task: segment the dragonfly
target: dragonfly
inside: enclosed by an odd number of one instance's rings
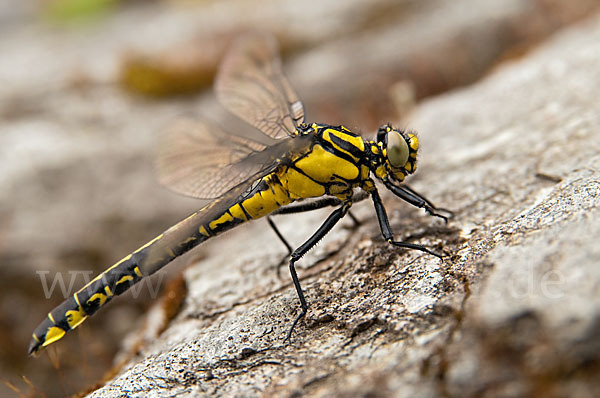
[[[157,157],[157,169],[160,182],[177,192],[193,197],[212,200],[207,205],[165,231],[100,274],[50,312],[34,331],[28,352],[33,355],[65,336],[115,297],[123,293],[142,279],[151,275],[178,257],[205,241],[248,221],[271,215],[297,213],[328,207],[335,208],[311,237],[293,251],[269,218],[269,223],[289,250],[289,270],[301,308],[293,321],[285,339],[289,339],[296,325],[307,313],[308,305],[295,268],[296,262],[313,247],[348,213],[353,203],[371,197],[384,241],[401,248],[414,249],[442,258],[438,253],[418,244],[394,240],[388,217],[376,185],[376,180],[400,199],[446,221],[445,209],[437,208],[423,196],[402,183],[407,176],[415,172],[419,142],[415,133],[388,124],[379,128],[374,140],[366,139],[345,127],[305,122],[303,104],[284,75],[275,40],[264,34],[250,34],[235,41],[225,56],[215,80],[215,92],[220,103],[231,112],[261,132],[259,139],[229,133],[201,119],[183,120],[172,125],[164,135],[165,139]]]

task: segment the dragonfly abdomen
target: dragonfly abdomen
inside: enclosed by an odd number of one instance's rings
[[[212,218],[205,226],[204,233],[208,233],[211,236],[221,233],[234,227],[245,221],[261,218],[286,205],[293,201],[288,192],[281,183],[277,172],[273,172],[258,180],[244,193],[224,212],[216,217]]]
[[[144,277],[135,260],[136,253],[132,253],[97,277],[50,312],[41,324],[35,329],[29,348],[29,354],[34,353],[43,347],[63,337],[66,333],[80,325],[85,319],[111,300],[113,296],[123,293]]]
[[[164,233],[132,253],[99,275],[49,313],[42,323],[35,329],[29,348],[29,354],[33,353],[53,342],[63,337],[66,333],[80,325],[88,316],[92,315],[111,300],[114,296],[122,294],[139,281],[162,267],[190,248],[172,249],[164,244],[168,235]]]
[[[40,349],[62,338],[66,333],[80,325],[84,320],[106,304],[115,296],[123,293],[143,278],[153,274],[179,256],[212,237],[222,233],[246,221],[259,218],[292,201],[274,174],[269,174],[252,185],[245,194],[240,194],[238,190],[234,190],[183,220],[121,260],[99,275],[49,313],[42,323],[35,329],[29,349],[29,354],[35,353]]]

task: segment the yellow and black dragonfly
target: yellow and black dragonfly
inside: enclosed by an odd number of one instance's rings
[[[394,240],[387,215],[373,178],[377,179],[396,196],[414,206],[425,209],[429,214],[446,219],[427,199],[401,183],[407,176],[415,171],[419,143],[415,134],[386,125],[379,128],[375,140],[366,140],[342,126],[311,123],[305,123],[303,105],[283,74],[276,44],[272,38],[261,35],[250,35],[235,42],[225,58],[216,80],[215,89],[219,100],[226,108],[262,132],[270,144],[225,132],[210,124],[199,121],[177,123],[168,133],[157,160],[157,169],[161,182],[181,193],[195,197],[213,199],[211,203],[170,228],[102,273],[49,313],[33,334],[28,353],[33,354],[61,338],[117,295],[121,294],[143,278],[154,273],[176,258],[208,239],[247,221],[273,214],[297,213],[332,206],[337,207],[305,244],[290,252],[289,269],[302,308],[286,334],[288,339],[297,323],[306,313],[308,306],[295,270],[295,263],[335,226],[348,212],[352,203],[371,196],[382,234],[386,241],[395,246],[423,251],[436,256],[441,256],[420,245]]]

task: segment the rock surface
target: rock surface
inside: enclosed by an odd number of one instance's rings
[[[504,65],[478,84],[422,103],[408,123],[419,130],[423,148],[420,166],[412,187],[427,194],[434,203],[454,210],[457,216],[446,226],[385,195],[393,228],[402,239],[429,245],[447,254],[443,262],[421,253],[394,250],[381,242],[370,203],[355,205],[358,216],[365,222],[357,229],[337,228],[303,264],[302,282],[311,306],[305,322],[301,322],[288,345],[281,341],[296,310],[297,300],[286,277],[278,281],[267,265],[277,263],[278,250],[262,243],[274,240],[269,230],[253,224],[212,246],[210,256],[185,271],[189,292],[182,311],[159,338],[147,332],[137,355],[121,373],[91,397],[191,395],[288,396],[303,394],[314,396],[380,395],[385,396],[593,396],[598,389],[600,342],[599,250],[595,240],[600,231],[600,102],[597,97],[600,86],[600,16],[596,16],[556,36],[524,58]],[[312,214],[282,228],[296,244],[323,219],[324,214]]]
[[[424,147],[413,185],[440,205],[457,210],[457,217],[447,226],[423,216],[388,195],[384,197],[399,238],[427,244],[447,254],[444,263],[419,254],[392,250],[381,243],[371,203],[357,204],[353,210],[364,223],[359,229],[338,228],[299,264],[312,309],[288,348],[280,340],[298,306],[284,266],[279,280],[274,269],[285,251],[262,221],[199,248],[178,264],[196,264],[185,273],[189,294],[175,264],[137,290],[116,300],[36,361],[25,356],[30,333],[47,312],[91,277],[202,205],[172,194],[157,184],[151,167],[157,132],[178,113],[216,114],[210,94],[150,100],[132,92],[121,80],[123,60],[133,53],[177,59],[187,44],[203,54],[214,74],[218,53],[240,29],[268,26],[283,45],[286,72],[304,100],[310,120],[345,124],[368,135],[382,122],[399,120],[418,99],[476,81],[500,59],[520,57],[555,30],[597,10],[598,0],[554,0],[372,1],[221,0],[210,2],[92,2],[116,6],[102,17],[69,26],[42,13],[47,5],[83,1],[0,2],[0,319],[0,380],[12,383],[24,395],[60,396],[90,388],[114,364],[113,356],[169,274],[176,277],[139,332],[133,333],[118,359],[131,365],[194,337],[204,336],[197,352],[219,352],[220,356],[206,357],[206,369],[190,358],[181,389],[220,391],[216,380],[200,384],[203,368],[218,376],[247,373],[274,357],[284,365],[271,364],[276,383],[245,381],[271,392],[306,391],[456,394],[470,390],[491,391],[506,380],[526,377],[542,393],[548,381],[575,374],[581,383],[594,370],[593,325],[577,336],[541,315],[547,303],[569,315],[574,295],[557,293],[557,287],[578,289],[577,311],[593,312],[594,273],[572,272],[540,262],[503,270],[501,262],[526,260],[525,254],[501,251],[502,243],[517,237],[524,243],[538,224],[509,222],[544,215],[543,232],[553,216],[559,229],[573,220],[568,189],[574,163],[586,164],[598,147],[584,121],[598,87],[593,60],[570,56],[575,48],[597,53],[597,46],[566,34],[552,56],[543,50],[475,86],[419,107],[411,122],[397,122],[420,131]],[[515,351],[511,339],[486,340],[490,329],[513,334],[510,311],[527,306],[539,333],[549,348],[559,347],[554,334],[545,334],[548,324],[576,342],[574,352],[591,352],[589,361],[523,344]],[[276,222],[294,245],[300,244],[326,218],[327,211],[303,217],[283,217]],[[585,250],[541,242],[546,258],[589,257]],[[481,290],[500,276],[517,280],[499,294]],[[234,336],[230,352],[215,346],[220,328]],[[529,358],[555,364],[548,353],[565,360],[560,367],[533,368]],[[474,370],[484,366],[489,385],[472,383]],[[571,195],[578,205],[593,192],[587,185]],[[528,356],[498,358],[504,352],[524,351]],[[244,342],[264,326],[267,337]],[[183,299],[182,312],[171,325],[164,319],[177,312]],[[592,39],[597,34],[592,23],[582,27]],[[0,397],[11,394],[10,387],[0,382]],[[276,347],[257,357],[252,348]],[[505,319],[488,319],[487,310]],[[111,384],[116,392],[124,378]],[[230,362],[231,352],[244,353]],[[242,328],[238,316],[252,326]],[[560,339],[562,351],[572,347]]]

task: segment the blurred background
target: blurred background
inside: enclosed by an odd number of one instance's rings
[[[232,39],[256,28],[273,33],[280,43],[286,73],[304,102],[308,121],[345,125],[370,137],[380,124],[390,121],[399,125],[419,101],[475,82],[500,63],[524,55],[552,33],[593,13],[600,5],[597,0],[419,0],[196,0],[0,0],[0,381],[0,396],[61,396],[86,391],[111,374],[115,354],[128,332],[134,331],[151,299],[146,291],[136,298],[126,294],[36,360],[26,356],[31,333],[47,312],[93,276],[201,206],[202,202],[174,195],[156,182],[152,165],[157,134],[180,114],[221,115],[210,88],[221,57]],[[187,262],[169,267],[169,279]],[[231,129],[239,122],[227,120]],[[193,255],[203,256],[202,246]]]

